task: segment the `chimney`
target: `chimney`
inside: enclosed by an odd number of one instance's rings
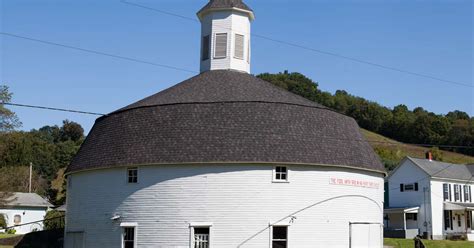
[[[433,156],[431,151],[427,151],[429,152],[426,152],[426,160],[427,158],[430,162],[431,161],[433,160]]]

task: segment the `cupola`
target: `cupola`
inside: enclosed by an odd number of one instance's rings
[[[233,70],[250,73],[250,61],[251,57],[250,40],[251,22],[255,18],[252,10],[241,0],[211,0],[208,4],[201,9],[197,14],[201,23],[201,42],[200,71],[203,72],[211,70]]]

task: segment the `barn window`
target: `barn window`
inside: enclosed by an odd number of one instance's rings
[[[227,33],[219,33],[215,35],[215,52],[214,57],[217,58],[225,58],[227,55]]]
[[[127,171],[127,179],[128,183],[138,183],[138,168],[134,167],[132,168],[128,168]]]
[[[209,248],[210,242],[210,228],[208,227],[195,227],[194,230],[194,248]]]
[[[288,227],[286,226],[273,226],[272,231],[272,248],[285,248],[287,247],[288,237]]]
[[[192,248],[209,248],[211,244],[211,231],[212,223],[208,222],[192,222],[194,223],[190,223],[191,237],[190,243]]]
[[[19,214],[15,215],[14,216],[14,225],[20,225],[21,223],[21,215],[17,215]]]
[[[135,227],[129,226],[123,228],[123,248],[135,248],[136,246],[136,235],[135,231],[136,231]]]
[[[235,35],[235,43],[234,54],[235,58],[240,59],[244,59],[244,35],[236,34]]]
[[[274,181],[287,182],[288,180],[288,171],[287,167],[283,166],[276,166],[274,170]]]
[[[210,37],[209,35],[202,37],[202,61],[208,60],[209,59]]]

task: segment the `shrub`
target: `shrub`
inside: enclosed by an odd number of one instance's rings
[[[65,224],[64,215],[62,212],[56,210],[52,210],[48,212],[47,213],[45,217],[44,226],[44,227],[46,230],[50,230],[55,229],[64,228]]]
[[[8,229],[7,229],[6,233],[9,234],[15,234],[16,232],[16,230],[12,228]]]
[[[0,229],[3,229],[7,227],[6,219],[4,215],[2,214],[0,214]]]

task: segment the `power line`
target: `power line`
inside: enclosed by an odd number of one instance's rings
[[[474,149],[474,146],[445,145],[433,144],[418,144],[397,142],[381,141],[377,140],[363,139],[348,139],[332,137],[323,136],[319,136],[320,139],[332,140],[347,141],[366,142],[383,144],[399,146],[404,145],[408,145],[430,147],[455,148]],[[39,109],[55,111],[69,112],[74,113],[94,115],[99,116],[103,116],[107,114],[105,114],[92,112],[75,110],[62,108],[50,107],[14,103],[10,103],[2,102],[1,104],[20,107]],[[232,128],[227,128],[213,128],[216,130],[220,129],[226,131]],[[246,132],[250,132],[249,130],[243,129],[238,129],[239,131]],[[306,139],[301,139],[307,141],[313,141]],[[274,134],[269,132],[268,134]],[[235,128],[231,130],[236,130]]]
[[[14,103],[1,102],[0,105],[7,105],[19,107],[32,108],[36,109],[51,110],[56,111],[67,112],[92,115],[100,116],[104,116],[105,114],[98,113],[92,112],[83,111],[68,109],[61,108],[49,107],[35,105],[31,105]]]
[[[113,58],[149,65],[159,67],[180,71],[191,73],[199,73],[195,71],[183,68],[162,64],[157,63],[136,58],[128,57],[125,56],[102,52],[101,51],[88,49],[75,46],[68,45],[50,41],[38,39],[10,33],[0,32],[1,35],[32,41],[38,42],[44,44],[75,50],[88,53],[105,56]]]
[[[419,77],[427,78],[433,80],[457,85],[467,87],[474,88],[473,85],[455,81],[449,80],[425,74],[411,71],[368,61],[336,53],[314,48],[291,42],[274,38],[267,36],[253,33],[249,35],[251,35],[258,38],[289,46],[305,50],[312,52],[326,55],[336,57],[340,59],[343,59],[358,63],[376,67],[383,69],[411,75]],[[195,18],[190,17],[159,9],[154,8],[139,4],[121,0],[121,3],[145,9],[171,16],[183,19],[190,21],[199,23],[199,21]],[[220,26],[225,29],[232,30],[230,28],[224,27]]]

